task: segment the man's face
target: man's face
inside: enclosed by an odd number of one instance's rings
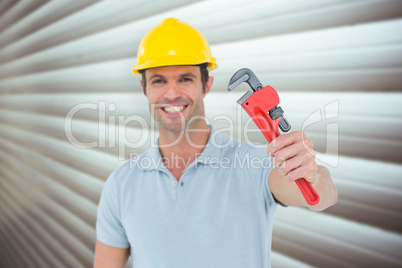
[[[213,78],[209,79],[204,92],[202,85],[200,67],[196,66],[168,66],[164,67],[154,68],[146,70],[146,89],[145,93],[149,102],[151,115],[161,128],[173,132],[179,132],[183,130],[187,127],[196,127],[197,125],[204,116],[204,107],[203,98],[209,91],[212,84]]]

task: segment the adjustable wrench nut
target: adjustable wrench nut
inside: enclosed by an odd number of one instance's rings
[[[282,115],[283,115],[284,111],[283,110],[280,106],[277,106],[275,107],[269,111],[269,114],[272,120],[274,120],[278,118]]]

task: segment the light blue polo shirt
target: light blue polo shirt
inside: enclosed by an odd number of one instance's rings
[[[254,268],[270,267],[270,258],[273,222],[273,215],[277,205],[268,187],[268,176],[272,168],[271,159],[266,152],[266,148],[257,149],[245,142],[223,135],[212,127],[210,137],[206,147],[196,160],[190,164],[178,182],[163,164],[159,150],[155,147],[127,162],[113,172],[105,183],[98,209],[97,228],[97,239],[103,243],[114,247],[125,248],[130,247],[134,268],[226,268]]]

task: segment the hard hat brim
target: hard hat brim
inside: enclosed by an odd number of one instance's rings
[[[141,75],[143,70],[160,67],[175,66],[191,66],[200,65],[205,63],[209,64],[207,68],[209,72],[217,68],[218,66],[216,63],[216,59],[212,57],[210,62],[206,62],[205,60],[193,60],[195,59],[190,60],[186,57],[180,58],[176,56],[173,62],[171,58],[162,59],[158,59],[153,61],[147,61],[146,63],[142,64],[137,64],[133,66],[132,72],[137,75]]]

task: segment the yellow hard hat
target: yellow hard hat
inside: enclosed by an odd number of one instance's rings
[[[161,23],[150,30],[143,38],[139,46],[137,56],[137,61],[132,70],[134,74],[140,75],[140,71],[150,68],[166,66],[183,65],[197,65],[205,63],[208,63],[208,70],[210,71],[217,68],[216,59],[212,57],[211,51],[208,43],[204,36],[194,27],[177,19],[172,18],[168,18]]]

